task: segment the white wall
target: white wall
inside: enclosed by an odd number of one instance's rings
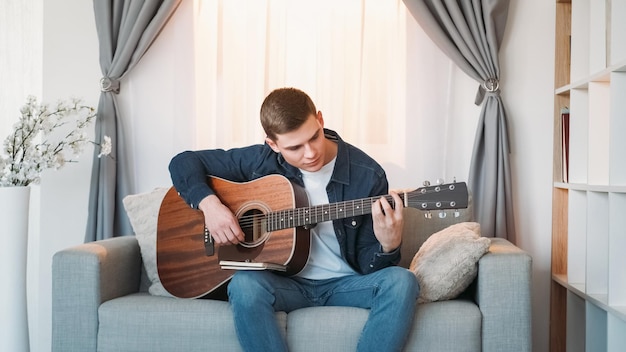
[[[51,262],[53,255],[57,250],[83,243],[86,224],[93,147],[88,147],[77,163],[72,163],[57,171],[45,171],[40,187],[40,216],[39,231],[31,232],[29,266],[29,316],[31,351],[49,351],[51,343]],[[89,105],[96,107],[98,102],[100,73],[98,57],[98,48],[92,1],[79,0],[45,0],[44,4],[43,27],[43,100],[53,102],[60,98],[80,97]]]
[[[421,186],[423,181],[427,180],[433,183],[440,178],[451,183],[455,177],[458,181],[467,181],[470,165],[473,141],[480,108],[474,104],[474,96],[478,85],[457,68],[436,46],[422,30],[411,15],[407,13],[407,75],[406,79],[407,95],[407,107],[405,136],[406,146],[406,169],[395,169],[383,163],[392,188],[407,188]],[[452,104],[444,98],[439,100],[438,97],[452,97],[456,103]]]
[[[554,81],[554,45],[555,7],[554,2],[541,0],[511,0],[507,30],[501,50],[502,84],[502,96],[507,109],[511,142],[511,164],[513,173],[516,226],[518,245],[533,256],[533,351],[547,351],[549,338],[549,320],[551,248],[552,190],[552,129]]]
[[[128,136],[131,155],[136,167],[131,173],[136,193],[146,192],[158,187],[166,187],[172,185],[167,167],[171,158],[177,153],[189,149],[195,149],[197,125],[189,117],[200,116],[196,114],[194,64],[194,38],[188,34],[193,32],[192,8],[194,1],[183,1],[166,26],[135,68],[126,75],[123,84],[124,94],[118,95],[118,106],[121,116],[130,117],[124,119],[124,127],[131,131]]]
[[[520,246],[533,255],[533,326],[535,351],[548,351],[548,332],[551,212],[551,187],[552,107],[554,6],[552,2],[541,0],[511,0],[507,33],[501,53],[502,81],[502,96],[508,112],[516,213],[516,225]],[[31,247],[35,246],[35,257],[30,257],[29,292],[35,302],[31,306],[31,351],[46,351],[50,349],[50,266],[52,254],[60,249],[83,242],[91,163],[88,151],[79,162],[57,172],[47,172],[41,187],[41,233],[31,239]],[[44,39],[43,96],[46,100],[75,95],[84,97],[88,103],[96,105],[99,93],[98,82],[100,77],[97,42],[91,2],[78,0],[46,0],[44,6]],[[471,151],[467,148],[469,135],[473,139],[478,110],[473,104],[477,84],[452,67],[454,88],[453,112],[467,118],[467,123],[462,123],[463,128],[470,131],[459,136],[459,145],[450,147],[463,155],[468,164]],[[468,165],[445,165],[446,177],[456,176],[463,179],[468,175],[459,175]],[[147,157],[152,151],[136,149],[136,158]],[[392,170],[390,180],[408,181]],[[159,180],[165,181],[166,170],[159,169]],[[418,170],[429,178],[437,177],[423,170]],[[407,126],[407,137],[411,130],[423,126]],[[173,52],[171,60],[175,61],[180,52]],[[174,115],[182,111],[174,110],[167,113]],[[156,186],[156,182],[141,190]],[[194,112],[192,108],[181,113]],[[189,84],[195,84],[190,76]],[[168,146],[173,150],[179,146]]]

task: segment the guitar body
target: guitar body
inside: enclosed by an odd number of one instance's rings
[[[285,275],[293,275],[302,270],[308,259],[310,240],[309,231],[301,227],[282,229],[270,232],[261,224],[256,224],[256,215],[308,206],[308,200],[305,190],[279,175],[269,175],[250,182],[238,183],[210,176],[207,182],[224,205],[228,207],[242,223],[252,221],[252,226],[243,228],[246,237],[245,241],[237,245],[227,245],[221,246],[211,241],[210,234],[205,233],[204,216],[200,210],[190,208],[173,187],[167,193],[162,202],[159,214],[157,229],[157,265],[159,277],[165,289],[171,294],[180,298],[197,298],[207,296],[224,288],[235,271],[221,269],[220,261],[253,262],[271,263],[285,265],[287,269]]]

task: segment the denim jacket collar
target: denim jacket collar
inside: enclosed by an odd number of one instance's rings
[[[333,174],[330,181],[332,181],[348,185],[350,178],[350,161],[349,156],[348,149],[346,144],[336,132],[328,129],[324,129],[326,138],[332,140],[338,144],[337,157]]]
[[[348,149],[346,144],[336,132],[325,128],[324,131],[325,137],[330,140],[337,143],[338,147],[337,153],[337,157],[331,181],[343,184],[348,185],[350,179],[349,154]],[[285,176],[291,179],[297,179],[301,184],[302,180],[302,175],[298,168],[294,167],[288,163],[287,163],[282,154],[278,154],[278,163],[285,169]]]

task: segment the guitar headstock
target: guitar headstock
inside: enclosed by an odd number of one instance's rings
[[[433,186],[428,185],[407,193],[408,199],[408,206],[426,211],[452,209],[460,209],[468,207],[468,190],[465,182],[452,182],[454,183],[431,185]]]

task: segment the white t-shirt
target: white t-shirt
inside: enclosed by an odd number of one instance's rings
[[[300,277],[318,280],[344,276],[356,273],[345,261],[341,256],[339,244],[333,226],[332,221],[325,221],[317,224],[311,231],[311,243],[309,259],[306,265],[298,275]],[[333,172],[336,158],[316,172],[309,172],[301,170],[305,187],[309,200],[311,206],[321,205],[329,203],[326,187],[329,182]]]

